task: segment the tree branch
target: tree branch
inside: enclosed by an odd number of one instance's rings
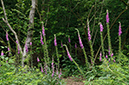
[[[6,19],[2,18],[5,23],[6,23],[9,28],[13,33],[15,37],[15,38],[18,43],[17,43],[20,51],[22,54],[22,49],[20,45],[18,37],[16,33],[11,26],[8,21],[7,15],[5,9],[4,5],[3,0],[1,0],[2,7],[4,12],[4,16],[5,18]]]

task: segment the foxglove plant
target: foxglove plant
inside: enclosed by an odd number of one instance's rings
[[[79,30],[75,28],[75,31],[76,29],[78,33],[79,43],[82,50],[83,48],[83,51],[85,58],[86,67],[89,67],[89,65],[87,57],[86,52],[81,39],[80,35]]]
[[[62,74],[61,70],[60,68],[60,73],[58,77],[59,77],[59,80]]]
[[[11,56],[11,49],[11,48],[8,36],[8,32],[6,30],[6,39],[8,44],[8,48],[9,50],[10,49],[9,51],[8,49],[9,52],[9,56]]]
[[[37,58],[37,62],[39,62],[40,61],[38,57]]]
[[[41,71],[43,74],[43,68],[41,64]]]
[[[4,56],[4,52],[2,50],[1,52],[1,56]]]
[[[110,34],[109,21],[109,14],[107,9],[106,20],[107,28],[108,40],[108,44],[110,51],[110,57],[112,53],[111,41],[110,38]]]
[[[31,66],[33,69],[33,62],[32,51],[32,42],[30,42],[30,50],[31,62]]]
[[[25,44],[26,52],[28,52],[28,48],[27,43]]]
[[[103,45],[104,41],[103,43],[103,37],[102,32],[103,34],[103,28],[104,30],[102,23],[100,23],[100,30],[101,42],[102,49],[103,57],[104,59],[104,53],[105,55],[104,50],[104,43]]]
[[[108,58],[107,54],[106,56],[105,56],[107,60]]]
[[[94,53],[92,44],[90,32],[89,24],[89,20],[87,18],[87,22],[88,30],[87,28],[88,32],[88,38],[90,46],[91,54],[91,64],[94,66],[94,62],[96,60],[93,60],[94,56]],[[92,63],[93,63],[93,64],[92,64]]]
[[[41,33],[41,38],[40,39],[42,46],[44,43],[43,42],[43,38]]]
[[[64,45],[66,44],[62,45],[66,47],[67,54],[71,62],[72,60],[77,67],[80,72],[80,73],[84,75],[84,74],[77,63],[75,61],[71,56],[68,49],[66,45]]]
[[[57,43],[56,38],[56,34],[54,34],[54,43],[56,51],[57,60],[58,62],[58,68],[60,68],[59,64],[60,64],[58,53]]]
[[[70,36],[68,36],[68,39],[70,51],[71,53],[71,46],[70,41],[71,43]]]
[[[102,61],[102,53],[100,51],[100,56],[99,60]]]
[[[119,34],[118,32],[119,36],[118,35],[119,38],[119,56],[121,56],[121,33],[122,35],[121,23],[119,21]]]
[[[44,43],[44,48],[43,46],[44,51],[44,55],[46,64],[48,64],[49,61],[48,52],[46,40],[45,33],[45,29],[43,23],[42,24],[42,33],[43,37],[44,41],[43,39]]]
[[[52,64],[51,62],[52,68],[52,78],[54,75],[54,58],[52,58]]]

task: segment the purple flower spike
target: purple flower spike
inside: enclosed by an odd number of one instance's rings
[[[63,49],[63,45],[61,41],[61,46]]]
[[[20,54],[20,51],[18,46],[17,45],[18,50],[18,54]]]
[[[10,51],[9,47],[8,46],[8,51]]]
[[[41,65],[41,71],[43,74],[43,69]]]
[[[70,60],[71,62],[72,60],[72,58],[67,48],[67,54]]]
[[[6,32],[6,40],[9,41],[8,34],[8,32]]]
[[[16,40],[17,45],[18,43],[18,41]]]
[[[2,50],[1,52],[1,56],[4,56],[4,54]]]
[[[44,25],[42,27],[42,32],[43,36],[45,36],[45,32]]]
[[[75,42],[75,48],[77,48],[77,44]]]
[[[102,61],[102,53],[100,51],[100,56],[99,60]]]
[[[30,47],[32,44],[32,42],[30,42]]]
[[[87,23],[88,29],[87,28],[88,31],[88,39],[90,42],[91,38],[89,25],[89,21],[87,19],[87,21],[88,25]]]
[[[71,42],[70,37],[68,37],[69,44]]]
[[[106,54],[106,59],[108,59],[108,56]]]
[[[112,58],[114,54],[112,52],[111,56]]]
[[[100,23],[100,32],[103,32],[103,28],[104,30],[102,23]]]
[[[121,24],[119,21],[119,37],[122,33]]]
[[[56,37],[56,35],[53,36],[55,36],[54,41],[54,45],[57,46]]]
[[[37,62],[39,62],[40,61],[38,57],[37,58]]]
[[[28,48],[27,43],[25,44],[26,52],[28,52]]]
[[[53,70],[52,75],[53,78],[54,74],[54,59],[52,59],[52,64],[51,62],[52,68],[52,72]]]
[[[40,39],[42,46],[44,44],[42,35],[41,34],[41,39]]]
[[[109,22],[109,14],[107,9],[106,21],[108,24]]]
[[[0,64],[0,66],[1,66],[1,65]]]
[[[60,73],[58,77],[59,77],[59,80],[62,74],[61,70],[60,68]]]

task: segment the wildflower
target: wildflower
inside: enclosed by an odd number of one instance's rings
[[[8,41],[9,40],[8,37],[8,32],[6,32],[6,40]]]
[[[18,41],[16,40],[17,45],[18,43]]]
[[[122,33],[121,24],[119,21],[119,37]]]
[[[108,24],[109,22],[109,14],[107,9],[106,21]]]
[[[44,25],[42,27],[42,32],[43,36],[45,36],[45,32]]]
[[[41,71],[43,74],[43,69],[41,65]]]
[[[108,56],[106,54],[106,59],[108,59]]]
[[[1,56],[4,56],[4,54],[2,50],[1,52]]]
[[[52,68],[52,72],[53,70],[52,75],[53,78],[54,74],[54,59],[52,59],[52,64],[51,62]]]
[[[53,36],[55,36],[54,41],[54,45],[57,46],[56,37],[56,35]]]
[[[32,44],[32,42],[30,42],[30,47]]]
[[[72,58],[67,48],[67,53],[70,60],[72,61]]]
[[[114,54],[112,52],[111,56],[112,58]]]
[[[47,66],[45,62],[44,67],[45,74],[47,74]]]
[[[20,51],[18,46],[17,45],[18,50],[18,54],[20,54]]]
[[[88,29],[87,28],[88,31],[88,39],[90,42],[91,38],[89,25],[89,21],[87,19],[87,21],[88,25],[87,23]]]
[[[39,62],[40,61],[38,57],[37,58],[37,62]]]
[[[102,53],[100,51],[100,56],[99,60],[102,61]]]
[[[102,32],[104,28],[103,27],[102,23],[100,23],[100,32]]]
[[[42,46],[44,44],[43,41],[42,35],[41,34],[41,39],[40,39]]]
[[[68,37],[69,44],[71,42],[70,37]]]
[[[61,46],[63,49],[63,45],[61,41]]]
[[[9,47],[8,46],[8,51],[10,51]]]
[[[27,43],[25,44],[26,52],[28,52],[28,50]]]
[[[60,68],[60,73],[58,77],[59,77],[59,80],[62,74],[61,70]]]

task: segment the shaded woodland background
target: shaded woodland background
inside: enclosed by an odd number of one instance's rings
[[[67,44],[68,44],[68,37],[70,37],[71,41],[71,55],[74,54],[74,44],[77,43],[78,45],[78,58],[82,63],[83,59],[79,57],[84,55],[83,54],[78,41],[77,33],[74,28],[78,28],[80,32],[84,46],[87,52],[87,54],[90,54],[90,49],[88,44],[87,33],[87,27],[86,20],[89,19],[90,21],[90,26],[93,45],[95,55],[97,53],[100,46],[100,38],[99,27],[98,23],[101,22],[103,23],[104,29],[106,29],[106,11],[108,8],[109,12],[111,33],[111,40],[113,52],[117,55],[118,47],[118,22],[120,21],[122,25],[122,49],[124,54],[128,56],[129,48],[129,10],[125,8],[128,7],[123,3],[129,1],[127,0],[38,0],[38,2],[35,14],[34,22],[34,32],[32,41],[33,45],[32,47],[33,53],[34,62],[36,62],[36,57],[38,57],[42,58],[43,54],[41,49],[40,34],[41,29],[42,31],[41,24],[42,20],[43,21],[45,26],[47,43],[50,57],[51,56],[56,56],[55,52],[54,41],[53,35],[56,34],[57,36],[57,41],[59,50],[59,54],[60,58],[66,55],[63,55],[61,48],[61,42]],[[28,15],[29,17],[29,13],[31,6],[31,0],[4,0],[5,7],[7,14],[7,15],[9,22],[15,31],[17,32],[21,45],[22,46],[24,45],[27,33],[29,20]],[[0,2],[0,42],[0,50],[2,50],[6,51],[7,46],[6,37],[6,32],[4,31],[8,30],[11,45],[13,53],[14,55],[16,51],[15,40],[13,33],[9,30],[8,26],[2,21],[2,17],[4,17],[2,7]],[[108,46],[107,39],[106,37],[104,44],[107,51],[108,53]],[[106,30],[104,30],[104,36],[107,34]]]

